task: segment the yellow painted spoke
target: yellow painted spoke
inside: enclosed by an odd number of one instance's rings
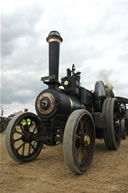
[[[15,138],[14,143],[22,139],[22,137],[16,139]]]
[[[23,142],[17,149],[17,152],[24,144]]]
[[[22,153],[22,157],[24,154],[25,146],[25,142],[23,145]]]
[[[23,133],[19,131],[16,130],[15,133],[22,135],[23,135]]]

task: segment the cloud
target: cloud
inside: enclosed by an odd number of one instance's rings
[[[2,104],[7,107],[9,105],[15,107],[18,105],[12,105],[15,102],[23,107],[26,104],[33,105],[38,93],[46,87],[40,82],[40,77],[48,75],[48,45],[46,42],[46,37],[51,30],[58,30],[61,34],[64,40],[60,48],[60,72],[59,76],[60,78],[66,74],[66,68],[71,67],[75,63],[77,71],[81,71],[81,84],[88,89],[94,90],[95,82],[101,79],[100,72],[105,71],[109,72],[109,79],[118,95],[128,97],[128,88],[127,90],[128,81],[127,77],[128,69],[127,65],[128,59],[127,55],[128,51],[128,26],[127,22],[128,16],[128,3],[126,2],[108,1],[104,2],[100,0],[83,1],[79,2],[76,0],[67,1],[69,0],[61,1],[57,0],[53,1],[48,0],[46,1],[27,1],[27,2],[23,0],[18,2],[13,0],[13,4],[8,10],[5,5],[5,10],[2,15],[2,60],[1,58],[2,66]],[[6,3],[10,1],[5,0]]]
[[[13,53],[16,46],[16,44],[18,40],[18,38],[23,38],[21,37],[28,38],[37,38],[36,35],[36,26],[38,23],[43,13],[43,9],[38,6],[34,5],[32,5],[28,7],[23,7],[19,8],[12,13],[6,14],[3,13],[1,19],[1,24],[2,28],[1,33],[2,39],[2,55],[7,55]]]
[[[2,73],[2,103],[9,104],[13,103],[11,102],[26,103],[31,103],[31,101],[35,100],[35,99],[37,95],[41,90],[46,88],[41,82],[40,80],[37,80],[36,76],[37,74],[33,72],[28,72],[27,75],[27,77],[25,73],[24,74],[19,71],[15,70],[16,71],[12,71],[10,75],[10,72],[8,71],[5,72],[7,73]]]
[[[22,9],[17,9],[12,13],[6,14],[8,13],[2,15],[2,56],[1,60],[2,64],[2,91],[1,89],[2,96],[1,103],[8,104],[15,102],[21,103],[21,104],[25,103],[29,103],[36,97],[35,93],[39,93],[42,88],[42,86],[40,82],[40,78],[43,73],[43,59],[42,55],[43,51],[40,42],[41,37],[36,30],[36,26],[38,23],[43,13],[43,8],[37,5],[33,5],[28,7],[23,6]]]

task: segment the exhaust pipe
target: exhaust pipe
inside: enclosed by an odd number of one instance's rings
[[[49,77],[51,76],[55,78],[50,81],[52,82],[57,83],[60,81],[58,81],[59,65],[59,54],[60,44],[63,40],[62,37],[61,37],[59,32],[55,31],[51,31],[46,39],[49,44]]]

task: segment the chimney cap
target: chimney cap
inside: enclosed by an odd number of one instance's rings
[[[57,31],[51,31],[48,35],[48,37],[46,39],[48,43],[51,39],[53,40],[54,39],[60,41],[60,44],[63,40],[59,32]]]

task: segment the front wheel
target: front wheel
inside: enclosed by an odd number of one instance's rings
[[[26,113],[20,113],[13,117],[9,123],[7,127],[6,135],[5,140],[5,144],[8,152],[12,159],[19,162],[26,162],[34,160],[39,154],[41,150],[43,145],[41,141],[37,141],[35,136],[39,134],[41,129],[40,124],[40,122],[38,118],[35,114],[28,112]]]
[[[69,117],[66,124],[64,134],[64,140],[63,144],[64,152],[64,158],[67,163],[68,166],[71,171],[77,174],[83,174],[89,167],[91,163],[93,157],[95,145],[95,129],[93,120],[90,113],[88,111],[84,110],[75,110]]]

